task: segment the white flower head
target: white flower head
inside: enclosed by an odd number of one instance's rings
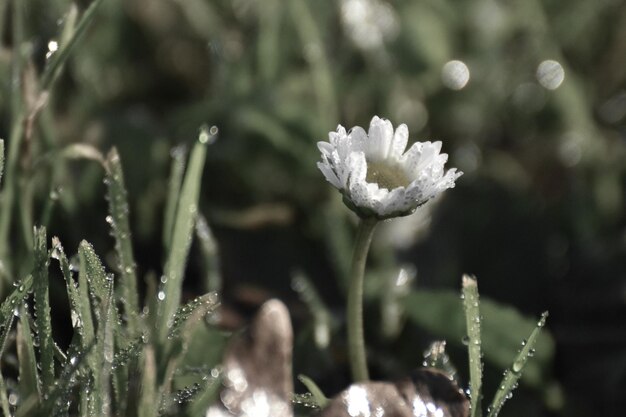
[[[408,140],[408,127],[403,123],[394,131],[391,121],[374,116],[367,132],[357,125],[348,132],[340,124],[336,131],[329,133],[329,142],[317,142],[323,160],[317,164],[327,180],[342,193],[346,205],[362,217],[374,217],[380,219],[409,215],[417,208],[447,189],[455,187],[455,180],[463,174],[453,168],[444,173],[444,167],[449,155],[440,153],[442,142],[416,142],[405,152]]]

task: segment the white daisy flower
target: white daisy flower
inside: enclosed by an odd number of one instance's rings
[[[358,125],[347,132],[340,124],[335,132],[329,132],[329,142],[317,142],[321,153],[322,161],[317,164],[327,180],[343,194],[345,204],[363,218],[372,217],[384,219],[411,214],[417,208],[447,189],[455,187],[455,180],[463,174],[453,168],[444,173],[444,165],[448,158],[448,154],[440,153],[442,142],[416,142],[405,152],[408,140],[408,127],[403,123],[394,131],[391,121],[374,116],[370,123],[368,133]]]

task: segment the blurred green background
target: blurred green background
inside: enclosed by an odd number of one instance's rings
[[[423,352],[434,339],[446,338],[446,309],[435,310],[428,297],[412,309],[434,319],[395,320],[397,329],[389,329],[386,306],[409,289],[394,292],[399,265],[409,265],[417,274],[410,286],[427,294],[458,290],[462,273],[476,274],[482,295],[532,318],[549,309],[548,327],[555,344],[542,360],[540,376],[523,384],[502,415],[619,416],[626,405],[626,185],[626,3],[618,0],[466,0],[283,0],[106,0],[57,82],[51,102],[38,119],[34,143],[24,152],[36,160],[31,169],[17,168],[25,177],[34,178],[35,222],[51,199],[56,201],[49,223],[50,235],[59,235],[66,248],[75,248],[83,237],[91,241],[100,255],[113,252],[113,241],[108,233],[101,167],[80,160],[38,171],[37,157],[79,142],[104,150],[117,145],[125,167],[137,259],[142,274],[161,273],[160,235],[172,152],[184,152],[204,123],[218,126],[221,135],[208,154],[201,209],[216,237],[224,297],[237,324],[267,297],[278,296],[290,305],[296,333],[295,373],[306,373],[332,395],[348,383],[342,324],[344,291],[355,220],[314,165],[320,156],[315,144],[339,124],[367,126],[374,114],[409,126],[411,140],[441,140],[452,165],[465,172],[455,188],[411,217],[382,225],[371,256],[366,325],[375,377],[391,377],[421,364]],[[12,98],[17,90],[29,98],[29,80],[42,71],[72,4],[69,0],[0,0],[0,138],[10,137]],[[194,246],[186,284],[188,297],[209,290],[200,249]],[[460,338],[448,340],[448,350],[466,387],[466,358]],[[495,388],[503,367],[487,360],[487,400]],[[319,320],[331,322],[330,345],[312,343]],[[321,297],[312,301],[292,278],[305,275]],[[16,13],[24,13],[24,43],[14,44]],[[27,247],[12,226],[11,251],[17,255]],[[14,72],[17,51],[27,63],[21,73]],[[509,329],[520,341],[527,330]],[[485,321],[499,322],[499,314],[485,315]],[[80,11],[90,2],[75,1]]]

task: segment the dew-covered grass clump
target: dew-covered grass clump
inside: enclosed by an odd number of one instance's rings
[[[331,0],[0,0],[0,417],[482,417],[619,415],[624,408],[624,315],[626,163],[624,70],[624,6],[619,2],[556,1],[550,2]]]

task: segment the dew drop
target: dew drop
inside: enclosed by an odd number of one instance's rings
[[[166,296],[164,291],[159,291],[157,295],[157,298],[161,301],[163,301],[164,300]]]
[[[203,125],[200,129],[200,133],[198,139],[200,143],[205,144],[211,144],[215,142],[217,138],[219,131],[218,127],[214,125],[210,127]]]
[[[468,344],[469,346],[470,340],[469,336],[464,336],[461,341],[462,341],[463,344],[467,346]]]
[[[54,53],[58,50],[59,46],[57,41],[53,40],[52,40],[48,42],[48,51],[46,54],[46,59],[50,59]]]

